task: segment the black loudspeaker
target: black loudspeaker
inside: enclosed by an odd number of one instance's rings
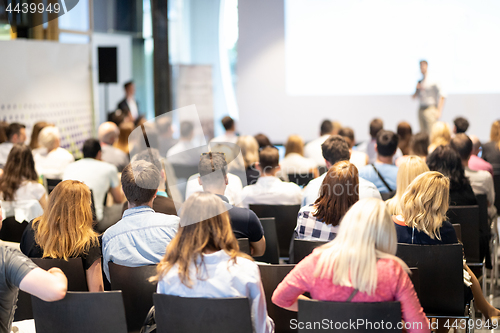
[[[117,74],[117,47],[98,47],[98,55],[99,77],[99,83],[118,83]]]

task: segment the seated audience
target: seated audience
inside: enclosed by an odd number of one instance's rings
[[[321,145],[333,134],[337,134],[338,128],[336,132],[332,122],[326,119],[322,123],[320,127],[320,137],[309,142],[305,145],[304,150],[304,156],[311,159],[315,161],[318,166],[325,166],[325,162],[322,155]]]
[[[456,134],[465,133],[469,127],[469,123],[467,119],[463,117],[458,117],[454,119],[454,126],[453,133]]]
[[[86,184],[92,191],[95,206],[96,216],[98,223],[96,227],[98,232],[103,232],[110,226],[118,221],[121,215],[121,204],[123,201],[123,194],[120,188],[117,169],[114,165],[101,161],[101,148],[99,142],[95,139],[89,139],[84,142],[82,150],[84,158],[69,165],[66,169],[63,175],[63,180],[77,180]],[[116,205],[104,207],[104,203],[109,190]]]
[[[61,179],[67,166],[74,161],[73,155],[66,150],[60,147],[60,137],[59,130],[53,126],[46,126],[40,131],[38,141],[40,147],[34,150],[33,152],[36,170],[39,175],[49,179]]]
[[[113,146],[117,139],[120,133],[118,126],[112,122],[104,122],[99,126],[98,131],[98,137],[100,142],[101,148],[101,160],[105,162],[109,163],[117,167],[118,171],[121,172],[125,166],[129,163],[129,158],[126,153],[119,149]]]
[[[485,171],[477,171],[471,170],[468,166],[473,147],[473,144],[470,138],[464,133],[459,133],[451,140],[451,147],[455,149],[458,153],[462,162],[462,167],[463,165],[465,175],[468,179],[475,195],[486,194],[488,203],[488,214],[492,222],[496,216],[497,210],[494,205],[495,201],[495,192],[493,178],[489,172]]]
[[[256,184],[244,187],[241,194],[243,207],[248,208],[250,204],[283,205],[293,205],[300,204],[302,196],[300,187],[294,183],[284,182],[279,179],[276,175],[280,170],[279,161],[279,153],[277,148],[269,146],[262,149],[259,153],[259,161],[257,165],[258,170],[262,173]]]
[[[337,237],[332,241],[316,249],[308,256],[298,263],[295,267],[278,286],[272,297],[273,303],[288,310],[298,311],[298,299],[307,299],[303,292],[309,292],[313,300],[344,302],[348,300],[354,302],[386,302],[399,301],[401,305],[402,320],[409,323],[421,323],[420,329],[409,329],[408,332],[430,332],[428,321],[418,299],[412,283],[408,275],[409,269],[403,261],[395,256],[397,248],[397,241],[395,229],[384,203],[378,199],[371,198],[358,201],[345,215],[341,223]]]
[[[322,151],[326,166],[329,169],[338,162],[343,161],[349,161],[350,157],[350,153],[349,146],[345,139],[339,135],[332,135],[322,144]],[[322,184],[326,176],[326,173],[319,177],[310,181],[304,190],[303,195],[302,206],[308,206],[315,203],[318,198]],[[365,198],[374,197],[380,199],[381,197],[379,192],[374,184],[360,177],[359,178],[359,190],[358,194],[360,199]]]
[[[91,207],[91,194],[89,188],[79,181],[67,180],[58,184],[51,193],[47,208],[42,216],[30,222],[24,232],[20,244],[21,251],[30,258],[53,258],[58,259],[81,258],[84,266],[89,292],[104,291],[101,267],[102,252],[97,233],[93,229],[93,219]]]
[[[493,175],[493,168],[491,164],[487,162],[483,159],[478,156],[481,150],[481,143],[478,137],[474,135],[470,135],[469,137],[473,143],[473,147],[470,159],[469,160],[468,167],[472,170],[479,171],[481,170],[486,171]]]
[[[102,239],[103,259],[103,269],[109,281],[109,273],[108,262],[130,267],[158,264],[165,253],[166,247],[178,231],[179,220],[177,216],[156,213],[152,208],[161,178],[159,170],[151,163],[140,160],[131,163],[124,168],[121,177],[122,188],[128,201],[128,208],[123,214],[123,218],[104,232]]]
[[[163,115],[155,118],[156,129],[160,136],[158,144],[158,149],[161,156],[165,157],[169,149],[175,145],[179,141],[173,138],[174,132],[172,125],[172,118],[168,116]]]
[[[7,141],[0,144],[0,169],[3,169],[7,161],[8,156],[10,151],[15,144],[24,144],[26,138],[26,134],[25,125],[17,123],[12,123],[8,125],[6,131]]]
[[[265,147],[273,145],[271,143],[271,142],[267,136],[261,133],[258,134],[254,136],[254,137],[258,143],[259,147],[259,149],[261,149]]]
[[[483,145],[482,158],[493,166],[494,172],[495,175],[500,173],[500,120],[497,120],[492,124],[490,134],[490,142]]]
[[[316,177],[319,176],[318,167],[317,163],[312,159],[304,157],[304,143],[301,137],[297,135],[290,135],[285,145],[285,158],[280,161],[280,165],[282,174],[289,175],[287,174],[302,175],[312,174]]]
[[[192,166],[197,166],[199,159],[199,155],[197,151],[196,154],[190,152],[191,149],[197,148],[193,142],[194,132],[194,127],[192,123],[188,121],[183,121],[180,125],[180,140],[173,146],[168,151],[166,156],[168,161],[172,164]]]
[[[407,122],[403,121],[398,124],[397,129],[397,134],[399,138],[399,141],[398,146],[401,151],[404,155],[409,155],[410,153],[410,143],[412,136],[412,130],[411,125]]]
[[[237,141],[238,137],[236,134],[236,125],[235,120],[228,116],[225,116],[221,121],[225,131],[225,134],[222,135],[214,138],[210,141],[213,142],[231,143],[235,144]]]
[[[342,218],[351,206],[358,201],[359,197],[358,189],[359,185],[359,181],[357,168],[351,163],[347,161],[340,161],[331,167],[324,178],[321,186],[319,198],[312,204],[301,208],[298,214],[297,225],[295,229],[296,239],[331,241],[337,234],[340,222]]]
[[[18,250],[2,244],[0,246],[0,257],[2,273],[2,278],[0,282],[0,332],[5,333],[10,333],[12,328],[18,292],[19,289],[25,292],[35,296],[47,302],[59,301],[65,297],[67,289],[67,279],[63,272],[58,268],[54,267],[46,271],[40,268]]]
[[[240,252],[237,241],[231,229],[229,218],[222,201],[214,194],[198,192],[187,199],[183,208],[181,215],[179,231],[168,247],[165,256],[159,264],[157,269],[158,275],[152,279],[158,282],[157,293],[186,297],[202,297],[215,298],[238,297],[249,297],[250,304],[253,332],[260,333],[269,333],[274,331],[274,323],[267,315],[266,302],[258,266],[254,263],[250,257]]]
[[[350,148],[351,157],[349,161],[356,166],[358,170],[368,164],[369,158],[367,154],[361,151],[356,150],[353,148],[355,143],[354,132],[351,128],[345,127],[339,130],[339,135],[344,137]]]
[[[450,205],[455,206],[476,205],[477,201],[469,180],[465,175],[464,169],[458,152],[449,146],[438,146],[429,156],[427,160],[427,165],[431,171],[438,171],[450,179]]]
[[[4,212],[4,218],[14,216],[17,222],[29,221],[41,215],[46,207],[47,203],[47,195],[44,186],[38,183],[38,176],[35,170],[34,162],[31,150],[27,145],[21,144],[15,144],[10,152],[4,168],[4,173],[0,180],[0,199],[2,202],[2,208]]]
[[[118,139],[114,142],[113,146],[126,154],[129,154],[129,144],[128,140],[130,135],[134,129],[134,127],[133,123],[129,122],[122,122],[119,126],[119,132]],[[161,155],[164,156],[166,155]]]
[[[401,214],[393,217],[396,228],[398,242],[402,243],[426,245],[453,244],[458,242],[455,231],[451,223],[447,221],[446,213],[449,207],[450,180],[445,176],[438,172],[430,171],[422,174],[416,178],[408,187],[401,199],[400,204]],[[500,316],[500,311],[489,304],[484,297],[479,283],[476,277],[471,271],[468,266],[464,263],[464,283],[469,286],[474,297],[474,305],[488,319]],[[440,269],[436,266],[436,275]]]
[[[403,194],[406,190],[408,186],[416,177],[425,172],[430,171],[425,161],[421,157],[409,155],[405,160],[399,167],[397,175],[397,187],[396,194],[391,198],[386,201],[387,209],[391,215],[396,215],[400,214],[399,203]]]
[[[448,124],[442,121],[438,121],[432,126],[430,134],[430,144],[428,148],[429,155],[437,147],[442,145],[444,146],[449,144],[451,140],[451,133]]]
[[[359,176],[375,184],[380,193],[394,193],[397,185],[396,181],[398,169],[398,167],[393,164],[393,159],[397,149],[398,149],[398,136],[394,132],[383,130],[378,132],[375,149],[377,153],[377,158],[375,162],[360,169],[359,172]]]
[[[382,130],[384,125],[382,119],[378,118],[374,118],[370,123],[369,128],[370,137],[371,137],[370,141],[366,141],[359,144],[356,148],[356,150],[363,152],[367,154],[369,158],[368,163],[375,163],[377,155],[375,150],[377,134]]]
[[[236,207],[230,204],[228,199],[224,194],[228,185],[227,168],[226,158],[220,153],[210,152],[201,156],[199,167],[199,176],[198,180],[204,191],[215,194],[224,201],[224,204],[228,211],[232,228],[236,238],[248,238],[253,256],[260,256],[264,254],[266,248],[266,244],[264,236],[263,228],[258,218],[252,210]]]
[[[47,127],[48,126],[54,126],[54,125],[44,121],[41,121],[34,124],[32,130],[29,147],[30,147],[33,153],[35,149],[40,148],[39,139],[39,134],[43,128]]]
[[[246,173],[245,175],[237,175],[241,178],[242,184],[252,185],[255,184],[260,176],[260,172],[257,168],[256,165],[258,161],[259,145],[257,141],[254,137],[250,136],[239,136],[238,139],[237,144],[240,148],[244,163],[244,166]]]
[[[411,137],[409,147],[409,155],[404,155],[396,159],[395,165],[399,167],[402,163],[403,164],[408,157],[410,155],[417,156],[421,158],[424,162],[426,160],[428,153],[429,141],[429,137],[427,133],[423,132],[419,132]]]

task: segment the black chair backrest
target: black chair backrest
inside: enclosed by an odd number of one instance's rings
[[[467,262],[474,263],[482,262],[480,255],[480,233],[479,228],[480,224],[479,217],[479,207],[476,205],[472,206],[450,206],[447,215],[452,224],[461,224],[462,242],[463,244],[465,257]]]
[[[327,243],[325,241],[321,241],[305,240],[294,239],[293,242],[293,263],[297,263],[313,252],[314,249]]]
[[[313,179],[314,179],[314,174],[312,173],[301,174],[299,173],[292,173],[294,174],[289,174],[287,175],[290,182],[292,182],[300,186],[307,186],[309,182]]]
[[[275,220],[272,216],[272,218],[259,218],[264,230],[264,234],[266,241],[266,249],[264,255],[260,257],[254,257],[254,261],[258,261],[273,264],[279,264],[279,259],[280,255],[279,251],[278,238],[276,228]]]
[[[424,311],[428,315],[440,315],[463,316],[465,309],[463,275],[463,269],[462,248],[462,244],[436,245],[422,245],[398,244],[397,255],[400,258],[410,267],[418,267],[420,295],[419,293],[419,299]]]
[[[246,254],[251,255],[250,245],[249,240],[248,238],[241,238],[237,240],[239,245],[240,251]]]
[[[21,223],[15,220],[15,216],[11,216],[5,218],[2,222],[2,226],[0,230],[0,239],[4,241],[15,242],[19,243],[21,241],[22,235],[25,229],[29,222],[24,221]]]
[[[248,298],[195,298],[181,297],[163,294],[153,294],[155,309],[155,318],[157,326],[157,333],[185,333],[190,332],[219,333],[252,333],[252,323],[250,309],[250,303]]]
[[[459,224],[452,224],[453,227],[455,231],[457,238],[459,242],[462,242],[462,240],[461,225]]]
[[[111,290],[122,290],[123,300],[127,321],[128,332],[139,332],[150,309],[153,305],[153,295],[156,291],[157,284],[149,282],[148,279],[156,274],[156,265],[151,265],[136,267],[128,267],[108,262],[111,282]]]
[[[83,266],[82,258],[71,258],[66,261],[62,259],[51,259],[31,258],[32,261],[42,269],[47,270],[53,267],[57,267],[61,269],[68,279],[68,291],[88,291],[86,276]],[[19,321],[33,318],[32,304],[31,295],[21,290],[19,290],[17,305],[14,317],[14,321]]]
[[[46,181],[48,194],[50,194],[55,187],[63,180],[59,179],[51,179],[47,178]]]
[[[365,332],[402,332],[402,330],[397,328],[399,323],[401,323],[401,306],[399,302],[379,302],[369,303],[347,302],[334,302],[311,300],[303,300],[299,299],[298,304],[299,308],[298,317],[298,323],[323,323],[326,321],[332,325],[328,327],[333,331],[352,332],[362,333]],[[308,329],[305,325],[299,328],[298,332],[324,332],[321,326],[316,329]],[[349,323],[353,323],[360,324],[354,327],[350,327]],[[380,326],[383,320],[384,326]]]
[[[500,168],[497,170],[495,170],[495,173],[493,177],[494,182],[495,196],[495,207],[496,207],[498,212],[500,212]]]
[[[275,217],[276,229],[278,237],[279,251],[281,257],[288,257],[289,247],[297,222],[298,213],[300,209],[300,205],[249,205],[249,208],[257,214],[258,218]]]
[[[119,291],[112,292],[97,292],[93,293],[85,292],[68,292],[63,300],[52,302],[46,302],[41,300],[36,297],[32,297],[35,325],[37,333],[87,333],[91,332],[108,333],[127,333],[125,314],[121,292]]]
[[[273,320],[275,324],[275,331],[278,333],[293,332],[297,332],[297,330],[292,328],[290,324],[292,319],[297,319],[297,312],[289,311],[275,305],[271,300],[274,291],[285,277],[295,266],[294,264],[276,265],[259,264],[262,283],[266,297],[266,301],[268,314]]]
[[[417,296],[421,295],[420,294],[420,281],[418,269],[417,267],[410,267],[411,275],[410,273],[410,278],[414,286]]]

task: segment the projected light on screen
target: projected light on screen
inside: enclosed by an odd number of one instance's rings
[[[446,92],[452,94],[500,93],[500,0],[420,0],[416,1],[384,0],[285,0],[286,91],[291,95],[388,95],[413,94],[417,82],[421,77],[418,65],[419,59],[429,60],[429,73],[436,77]]]

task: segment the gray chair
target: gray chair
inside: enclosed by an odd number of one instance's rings
[[[291,263],[297,263],[313,252],[314,249],[327,243],[328,242],[322,241],[304,240],[294,239],[293,242],[293,262]]]
[[[264,234],[266,241],[266,249],[264,255],[259,257],[254,257],[254,260],[271,264],[279,264],[280,253],[279,252],[278,238],[276,229],[275,220],[274,218],[259,218],[264,230]]]
[[[240,251],[246,254],[251,255],[251,252],[249,240],[248,238],[239,238],[238,241]]]

